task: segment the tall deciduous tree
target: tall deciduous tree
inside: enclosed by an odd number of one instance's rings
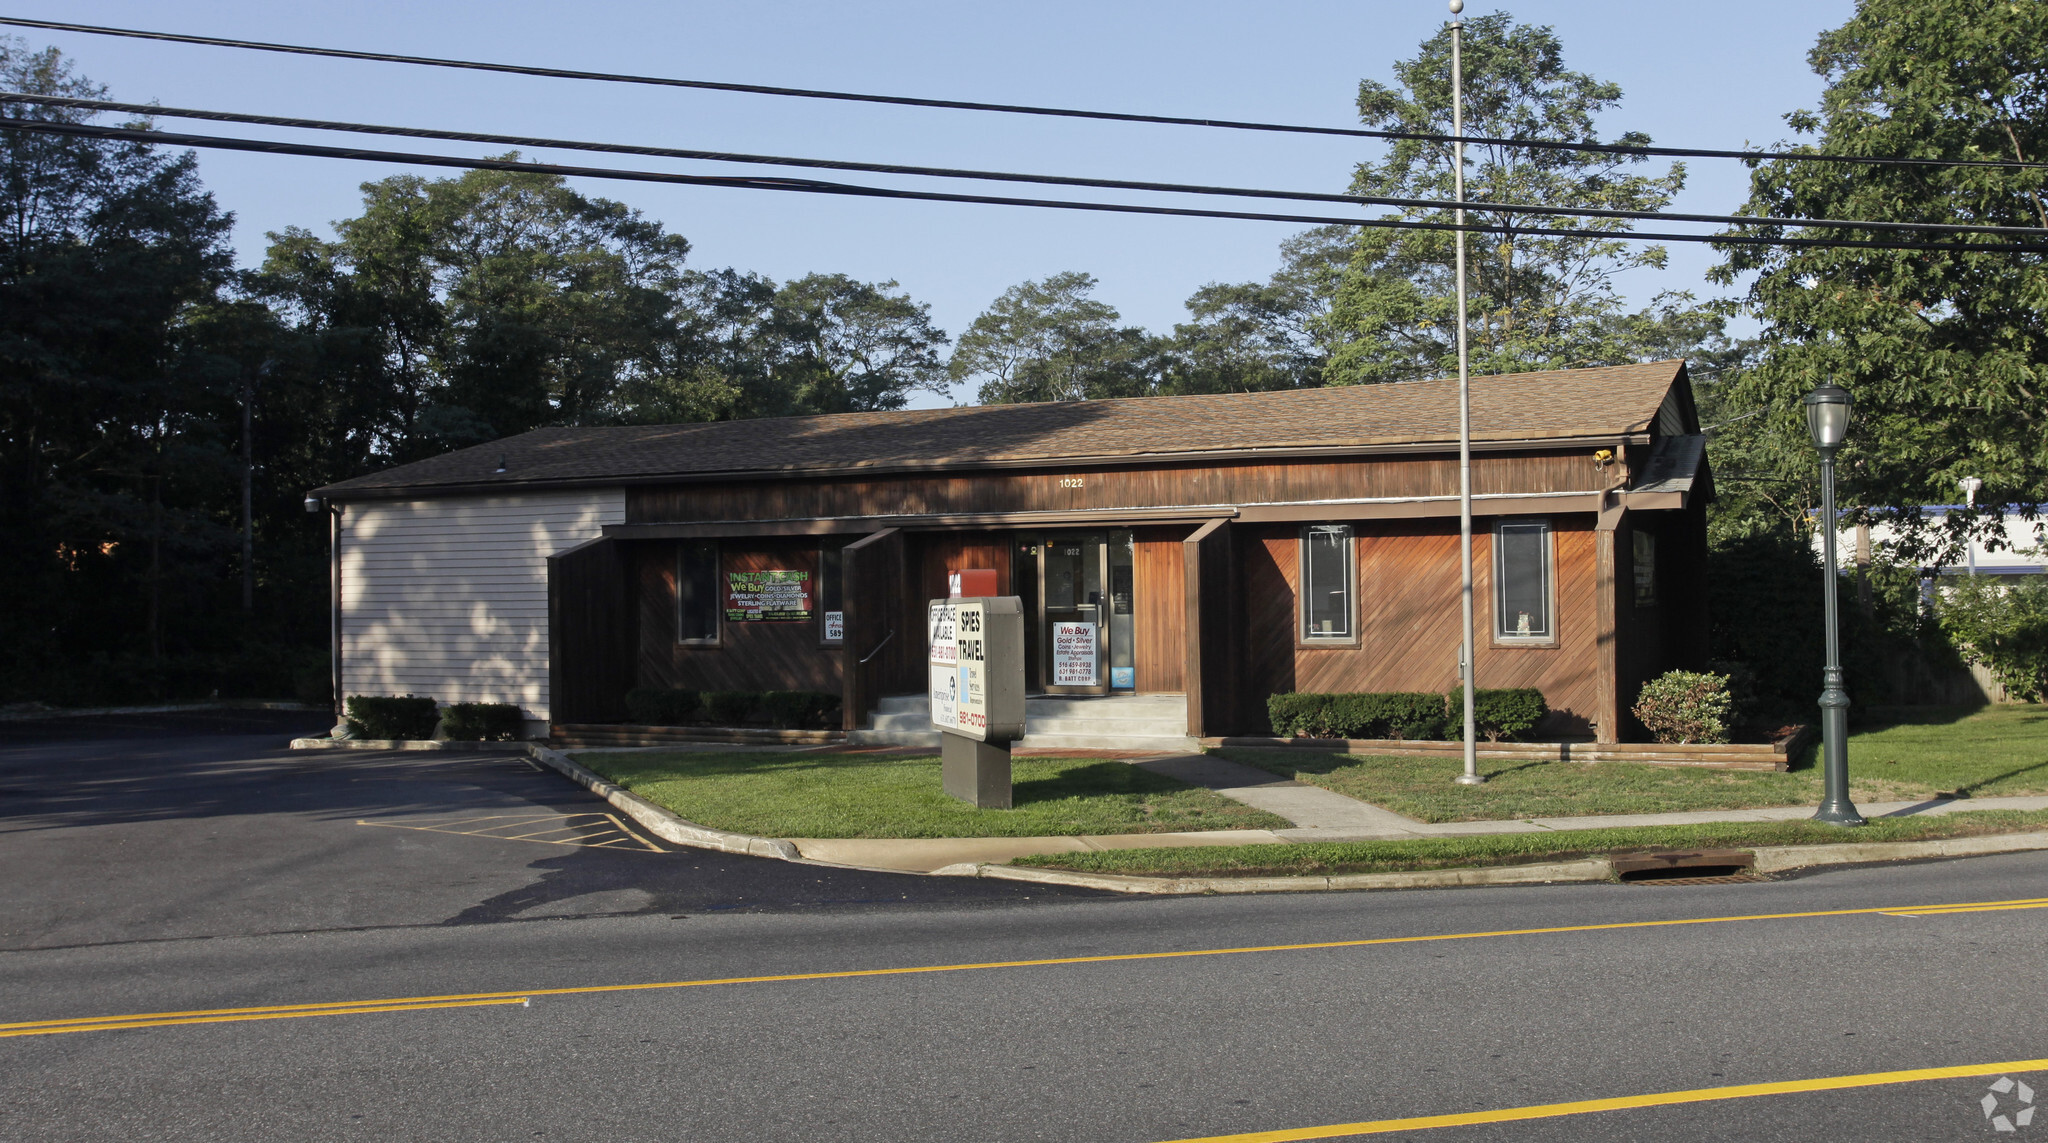
[[[1482,373],[1588,366],[1640,358],[1615,277],[1626,270],[1664,265],[1665,250],[1613,237],[1631,227],[1627,221],[1539,216],[1500,210],[1473,210],[1467,219],[1507,231],[1472,235],[1469,279],[1473,368]],[[1454,239],[1450,232],[1363,228],[1326,323],[1329,383],[1396,381],[1443,375],[1455,371]],[[1620,86],[1566,68],[1560,41],[1549,27],[1523,25],[1502,12],[1468,20],[1464,44],[1465,132],[1473,136],[1601,143],[1595,120],[1622,100]],[[1651,174],[1630,173],[1640,158],[1503,145],[1468,146],[1467,199],[1506,203],[1650,210],[1663,208],[1684,184],[1682,165]],[[1423,43],[1420,54],[1395,66],[1398,87],[1362,81],[1357,101],[1362,123],[1377,129],[1441,135],[1453,130],[1449,28]],[[1446,200],[1454,197],[1452,146],[1446,143],[1404,140],[1392,143],[1384,159],[1357,167],[1353,194]],[[1400,209],[1384,218],[1451,222],[1448,210]],[[1644,145],[1648,137],[1631,131],[1613,142]],[[1556,233],[1566,229],[1601,231],[1601,237],[1573,237]]]
[[[64,108],[12,103],[0,111],[0,537],[0,649],[0,686],[61,667],[83,649],[163,655],[168,628],[231,549],[220,519],[208,507],[233,471],[232,446],[217,415],[229,397],[206,362],[207,328],[194,316],[217,300],[232,271],[225,238],[231,221],[198,184],[193,159],[143,146],[8,130],[10,120],[76,121],[87,116]],[[0,82],[13,91],[101,98],[102,89],[75,74],[56,50],[31,51],[18,39],[0,39]]]
[[[1158,347],[1142,329],[1120,326],[1121,316],[1115,308],[1090,296],[1098,282],[1089,274],[1070,271],[1013,286],[993,302],[962,334],[948,364],[954,381],[979,381],[978,401],[985,404],[1071,400],[1140,395],[1151,390]]]
[[[1788,477],[1813,466],[1798,405],[1800,395],[1824,380],[1846,386],[1856,397],[1859,417],[1843,459],[1845,500],[1901,510],[1915,542],[1908,558],[1935,558],[2005,504],[2036,514],[2048,496],[2048,263],[2039,255],[1860,249],[1776,249],[1732,246],[1718,276],[1726,282],[1751,274],[1749,300],[1765,326],[1763,358],[1739,388],[1743,402],[1777,410],[1767,423]],[[1813,151],[1850,155],[2041,161],[2048,158],[2048,4],[1955,0],[1863,0],[1848,23],[1823,35],[1808,59],[1828,83],[1820,108],[1787,116]],[[1986,167],[1935,168],[1775,161],[1756,168],[1746,214],[2048,227],[2047,171]],[[1950,513],[1940,528],[1920,527],[1919,505],[1959,502],[1958,479],[1982,478],[1979,514]],[[1799,234],[1857,241],[1867,235],[1804,227]],[[1781,228],[1749,227],[1743,233],[1774,236]]]
[[[362,418],[350,436],[358,453],[402,458],[545,425],[593,420],[623,381],[659,367],[666,344],[674,340],[687,241],[618,202],[585,197],[556,176],[480,171],[437,181],[404,174],[365,185],[364,214],[337,224],[333,242],[296,227],[274,236],[264,270],[273,295],[287,304],[304,330],[317,337]]]

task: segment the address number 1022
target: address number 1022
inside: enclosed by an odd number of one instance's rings
[[[1074,488],[1076,489],[1084,487],[1084,478],[1076,476],[1060,478],[1058,486],[1062,488]]]

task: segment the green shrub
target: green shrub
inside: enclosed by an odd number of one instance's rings
[[[431,739],[440,720],[437,702],[430,697],[408,696],[389,697],[354,695],[347,699],[346,710],[353,732],[359,737],[371,739]]]
[[[749,720],[760,698],[759,693],[743,691],[705,691],[700,696],[704,718],[716,726],[737,726]]]
[[[634,723],[645,725],[680,725],[698,716],[700,709],[699,693],[691,690],[656,688],[637,688],[628,692],[624,701],[630,717]]]
[[[759,695],[762,719],[777,728],[822,728],[826,726],[828,717],[838,710],[840,696],[818,692],[783,691],[772,691]]]
[[[1967,662],[1985,666],[2002,684],[2012,699],[2036,703],[2048,698],[2048,576],[1999,577],[1980,575],[1943,579],[1937,596],[1936,611],[1941,627]]]
[[[1634,715],[1662,743],[1724,743],[1729,740],[1728,727],[1733,707],[1733,698],[1728,688],[1729,678],[1724,675],[1673,670],[1645,683],[1633,708]]]
[[[1439,740],[1456,737],[1462,732],[1462,699],[1460,693],[1391,692],[1383,693],[1288,693],[1269,696],[1268,713],[1274,733],[1281,736],[1333,739]],[[1480,733],[1490,740],[1517,737],[1538,725],[1550,713],[1543,697],[1535,688],[1479,690],[1475,695],[1475,720]]]
[[[524,736],[525,723],[523,713],[516,704],[500,703],[452,703],[441,711],[441,725],[450,741],[516,741]]]
[[[1534,688],[1476,689],[1474,713],[1477,733],[1489,741],[1516,740],[1540,724],[1550,713],[1541,691]],[[1462,737],[1462,693],[1454,693],[1449,700],[1451,709],[1450,724],[1446,737]]]

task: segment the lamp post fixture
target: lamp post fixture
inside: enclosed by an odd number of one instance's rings
[[[1844,443],[1852,418],[1853,400],[1848,390],[1826,383],[1803,398],[1809,429],[1820,458],[1822,493],[1821,524],[1825,570],[1824,601],[1826,654],[1823,692],[1820,698],[1824,769],[1824,797],[1813,819],[1851,827],[1866,823],[1849,798],[1846,749],[1846,714],[1849,703],[1839,659],[1838,577],[1834,468],[1835,454]]]

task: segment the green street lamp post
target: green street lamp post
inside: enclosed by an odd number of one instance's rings
[[[1820,698],[1825,795],[1813,819],[1845,826],[1860,826],[1866,822],[1851,801],[1848,788],[1846,740],[1846,718],[1849,699],[1844,688],[1839,652],[1838,577],[1834,468],[1835,455],[1845,441],[1852,417],[1853,401],[1850,392],[1831,384],[1817,387],[1803,399],[1809,428],[1820,458],[1822,496],[1821,527],[1825,569],[1824,602],[1826,654],[1823,692]]]

